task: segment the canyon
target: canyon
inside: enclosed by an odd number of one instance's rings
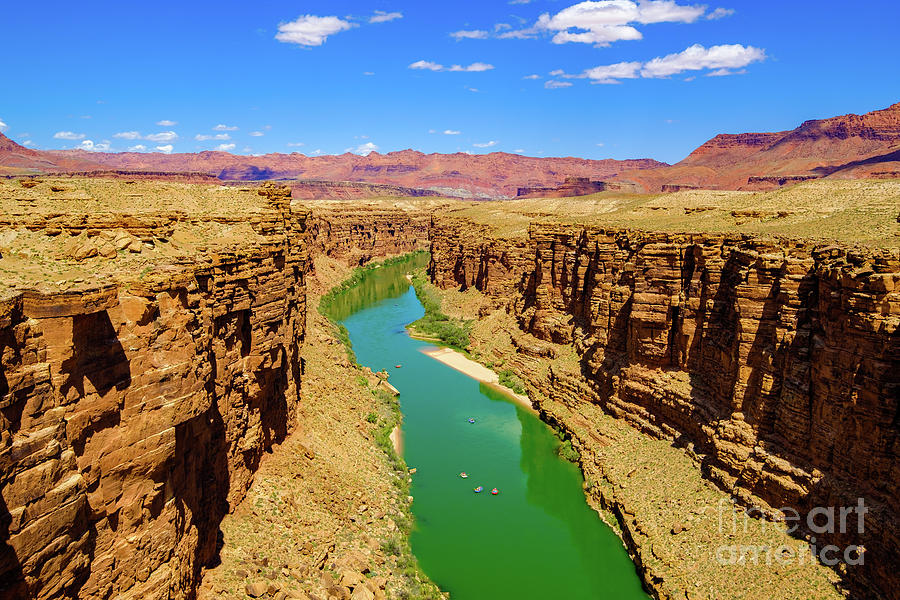
[[[896,184],[810,181],[773,193],[679,191],[665,196],[512,201],[481,204],[431,197],[292,201],[290,187],[272,184],[236,186],[64,178],[0,180],[0,267],[4,276],[0,308],[0,488],[0,587],[7,595],[38,598],[193,598],[207,569],[219,559],[219,524],[242,503],[265,456],[304,424],[303,381],[320,377],[301,356],[307,340],[311,272],[322,278],[329,265],[360,265],[380,257],[431,248],[430,278],[439,288],[479,295],[483,322],[510,320],[494,337],[511,341],[500,355],[521,376],[548,421],[552,402],[568,407],[557,423],[581,446],[584,472],[600,477],[581,426],[610,418],[691,458],[694,468],[726,495],[775,519],[779,507],[854,506],[861,496],[869,508],[863,532],[825,536],[831,544],[865,546],[866,562],[839,573],[857,597],[900,598],[896,572],[900,469],[897,452],[900,339],[900,256],[897,249]],[[653,573],[653,544],[637,547],[641,535],[607,489],[605,500],[654,597],[675,597]],[[817,231],[829,239],[812,240],[795,232]],[[832,212],[820,198],[835,198]]]
[[[514,358],[535,397],[557,398],[576,415],[593,405],[652,436],[668,439],[689,450],[706,476],[740,503],[767,511],[789,506],[805,516],[816,507],[856,506],[861,496],[869,508],[863,528],[817,535],[820,543],[865,547],[868,560],[847,572],[860,597],[900,598],[900,582],[897,577],[900,495],[897,439],[900,392],[900,256],[896,247],[867,249],[737,234],[673,233],[559,223],[532,223],[523,236],[497,234],[498,228],[466,218],[434,219],[430,273],[439,288],[478,291],[492,301],[479,314],[499,309],[515,318],[516,330],[507,332],[520,355],[553,356],[545,342],[573,349],[579,366],[570,372],[538,369]]]

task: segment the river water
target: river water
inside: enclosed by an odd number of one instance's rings
[[[404,458],[416,470],[411,488],[415,526],[411,539],[412,549],[425,573],[455,600],[541,599],[546,598],[627,600],[647,598],[635,569],[620,541],[587,504],[582,491],[582,476],[577,466],[557,456],[558,438],[538,417],[498,393],[420,352],[433,345],[410,338],[404,327],[425,313],[405,275],[411,265],[403,263],[371,271],[359,285],[342,294],[331,311],[347,329],[359,363],[376,371],[387,369],[392,384],[399,390],[403,416]],[[484,492],[473,493],[475,486],[483,486]]]

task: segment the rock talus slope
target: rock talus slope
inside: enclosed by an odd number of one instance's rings
[[[643,233],[624,229],[558,224],[533,224],[526,237],[492,237],[490,228],[464,219],[434,218],[431,272],[435,284],[447,288],[477,288],[515,314],[522,330],[544,340],[573,345],[579,357],[582,383],[556,382],[560,388],[581,390],[570,401],[577,412],[578,403],[592,403],[654,435],[673,439],[697,453],[708,476],[746,504],[795,508],[803,514],[815,507],[850,507],[863,497],[868,508],[862,533],[853,528],[819,536],[820,544],[863,545],[867,550],[865,564],[847,568],[849,583],[887,598],[900,598],[900,581],[893,566],[900,563],[900,463],[897,447],[900,383],[900,257],[895,249],[863,250],[732,234]]]
[[[227,510],[242,498],[264,451],[286,436],[295,419],[302,368],[299,355],[305,328],[306,213],[291,211],[288,188],[269,188],[261,192],[269,208],[251,223],[262,242],[194,257],[192,261],[164,266],[127,285],[114,282],[88,289],[54,292],[22,291],[0,301],[0,483],[1,495],[0,596],[26,598],[192,598],[202,567],[217,553],[218,523]]]

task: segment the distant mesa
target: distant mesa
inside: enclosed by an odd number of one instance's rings
[[[235,166],[222,169],[218,175],[219,179],[237,181],[260,181],[264,180],[275,179],[281,176],[281,174],[268,167],[248,166]]]
[[[631,193],[640,191],[636,183],[621,181],[594,181],[587,177],[567,177],[562,185],[551,187],[527,187],[519,188],[517,192],[517,198],[561,198],[583,196],[608,191],[626,192]]]

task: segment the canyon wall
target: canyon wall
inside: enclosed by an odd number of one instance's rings
[[[407,253],[428,248],[431,219],[430,212],[424,209],[406,210],[397,208],[335,207],[323,207],[313,206],[308,225],[308,239],[311,252],[338,259],[349,264],[361,265],[375,258]]]
[[[242,498],[265,451],[285,437],[295,420],[302,366],[299,354],[305,331],[306,212],[291,210],[289,188],[265,187],[260,192],[269,208],[249,222],[262,241],[197,255],[150,271],[126,285],[114,282],[55,292],[22,291],[0,301],[0,596],[6,598],[192,598],[202,568],[218,554],[218,525],[224,514]]]
[[[670,438],[694,452],[708,477],[746,504],[797,508],[802,514],[817,506],[852,507],[863,497],[868,508],[862,534],[854,522],[845,532],[818,536],[818,544],[863,545],[866,549],[864,565],[847,567],[846,578],[865,597],[900,598],[900,517],[900,410],[900,257],[896,250],[863,250],[783,240],[765,240],[738,234],[672,234],[562,225],[532,225],[526,238],[494,239],[489,228],[463,219],[434,218],[431,275],[441,288],[475,287],[515,314],[522,330],[544,340],[573,345],[581,360],[582,381],[546,381],[548,393],[577,389],[570,403],[591,402],[655,436]]]

